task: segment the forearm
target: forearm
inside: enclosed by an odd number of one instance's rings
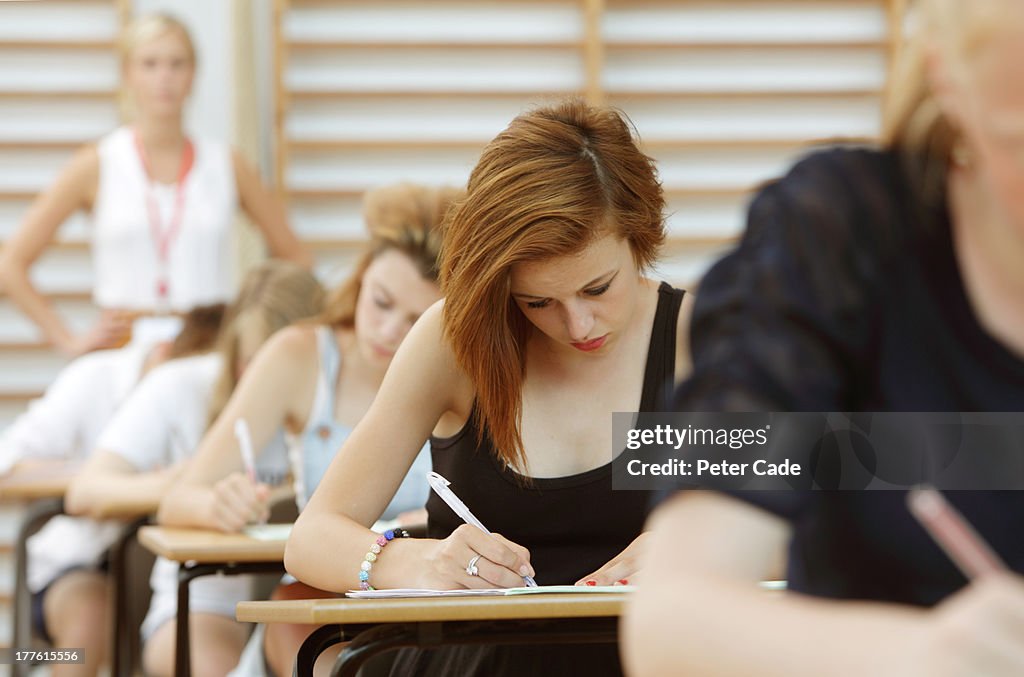
[[[731,581],[715,582],[679,571],[677,576],[689,579],[664,585],[646,579],[630,605],[624,625],[624,658],[631,674],[639,676],[678,673],[724,676],[757,674],[766,677],[813,677],[899,674],[900,657],[923,624],[924,612],[908,607],[876,603],[824,601],[792,594],[770,593]]]
[[[311,253],[303,243],[293,236],[281,238],[280,242],[275,242],[271,248],[271,253],[273,257],[289,261],[308,269],[312,269],[314,264],[314,259]]]
[[[113,505],[155,505],[172,481],[173,477],[166,470],[136,474],[99,474],[83,476],[73,482],[65,497],[65,508],[70,514],[81,515],[88,515],[99,518],[106,517]]]
[[[33,285],[26,267],[5,259],[0,259],[0,291],[4,292],[20,310],[38,326],[46,340],[57,347],[62,347],[67,344],[71,337],[69,330],[46,297],[41,294]]]
[[[212,514],[211,506],[214,500],[215,489],[209,485],[187,482],[178,482],[168,489],[162,497],[157,514],[157,521],[163,525],[172,526],[195,527],[213,529],[219,528]]]
[[[367,528],[341,515],[307,510],[298,517],[286,547],[285,566],[288,572],[305,583],[324,590],[341,592],[360,588],[359,572],[361,564],[379,535]],[[369,583],[376,588],[397,588],[420,587],[418,583],[428,551],[437,542],[431,539],[394,539],[384,547],[370,570]]]

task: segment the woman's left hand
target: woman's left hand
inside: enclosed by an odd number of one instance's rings
[[[635,584],[642,565],[642,560],[648,535],[645,531],[635,539],[619,554],[599,569],[591,574],[580,579],[574,585],[591,585],[602,586]]]

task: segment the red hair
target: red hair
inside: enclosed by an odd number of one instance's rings
[[[653,160],[640,152],[622,115],[613,109],[590,106],[577,99],[522,113],[485,148],[469,180],[467,197],[456,205],[444,231],[440,277],[445,300],[444,330],[460,367],[468,374],[476,389],[475,417],[480,443],[486,431],[498,456],[508,465],[526,468],[520,428],[526,341],[531,325],[510,297],[510,270],[516,263],[540,261],[579,253],[596,238],[612,233],[628,241],[638,269],[648,268],[656,261],[665,237],[663,195]]]

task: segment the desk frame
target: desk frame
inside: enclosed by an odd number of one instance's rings
[[[332,669],[331,677],[354,677],[367,661],[380,654],[405,647],[434,648],[441,646],[466,645],[585,644],[613,644],[617,642],[619,617],[615,616],[590,617],[404,622],[328,625],[318,628],[304,641],[297,655],[294,673],[295,677],[312,677],[316,660],[328,648],[341,642],[351,642],[343,650]]]
[[[32,595],[28,590],[27,579],[27,571],[28,561],[27,544],[30,535],[37,531],[52,518],[63,514],[63,498],[45,498],[33,501],[27,506],[17,532],[15,554],[15,578],[14,597],[12,605],[12,643],[14,647],[30,647],[32,643],[31,601]],[[22,677],[28,674],[30,666],[22,662],[12,666],[11,674],[15,677]]]
[[[206,563],[184,562],[179,564],[176,627],[175,668],[175,677],[191,677],[190,621],[189,583],[194,579],[215,574],[234,575],[274,573],[285,573],[283,562],[240,562]]]
[[[112,612],[112,645],[109,658],[112,677],[131,677],[138,657],[133,650],[134,646],[141,648],[141,639],[138,635],[138,628],[131,628],[126,621],[129,615],[127,567],[128,546],[135,540],[138,530],[150,522],[150,518],[146,515],[126,524],[109,550],[109,570],[108,577],[111,582]],[[136,637],[130,637],[131,632],[136,632]]]

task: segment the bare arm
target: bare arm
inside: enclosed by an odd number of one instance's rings
[[[243,209],[262,233],[272,256],[291,261],[310,268],[313,262],[311,255],[298,239],[289,225],[285,206],[277,195],[265,186],[254,168],[236,151],[233,155],[233,163],[240,203]]]
[[[52,185],[37,197],[12,237],[0,251],[0,291],[4,291],[21,310],[39,327],[47,341],[68,353],[78,353],[73,336],[48,301],[33,285],[29,273],[32,266],[52,241],[58,228],[76,210],[90,208],[97,188],[99,173],[99,159],[95,146],[88,146],[78,151],[60,173]]]
[[[115,502],[134,505],[145,505],[162,495],[180,471],[180,466],[142,473],[122,456],[113,451],[99,450],[90,457],[82,471],[72,482],[65,497],[65,507],[68,513],[76,515],[104,516],[96,513],[97,509]]]
[[[317,352],[313,327],[288,327],[269,339],[246,370],[224,410],[206,433],[187,469],[162,499],[157,519],[162,524],[211,528],[234,532],[243,526],[258,497],[247,493],[246,486],[238,480],[225,486],[218,486],[219,482],[244,469],[239,446],[234,434],[235,421],[243,417],[249,425],[256,453],[260,453],[290,416],[306,419],[315,387],[317,367]]]
[[[643,583],[627,611],[623,627],[624,659],[632,674],[643,676],[682,672],[705,675],[823,676],[1019,674],[1024,665],[1024,644],[1019,640],[1024,626],[1024,585],[1017,576],[998,575],[971,584],[931,611],[885,603],[829,601],[792,594],[772,594],[760,590],[754,585],[770,571],[774,554],[789,540],[788,527],[779,519],[735,499],[704,491],[691,491],[668,502],[651,517],[652,536]]]
[[[286,569],[301,580],[320,589],[340,591],[358,587],[360,563],[377,536],[367,528],[382,514],[423,444],[443,414],[454,410],[468,412],[473,393],[466,377],[457,369],[450,351],[442,339],[440,302],[425,313],[403,342],[370,409],[342,447],[292,531],[285,553]],[[485,587],[522,585],[518,568],[528,565],[528,554],[522,548],[469,526],[461,527],[444,542],[430,539],[401,539],[392,542],[373,567],[370,582],[375,587]],[[488,559],[480,564],[480,577],[470,577],[462,571],[475,552]]]

